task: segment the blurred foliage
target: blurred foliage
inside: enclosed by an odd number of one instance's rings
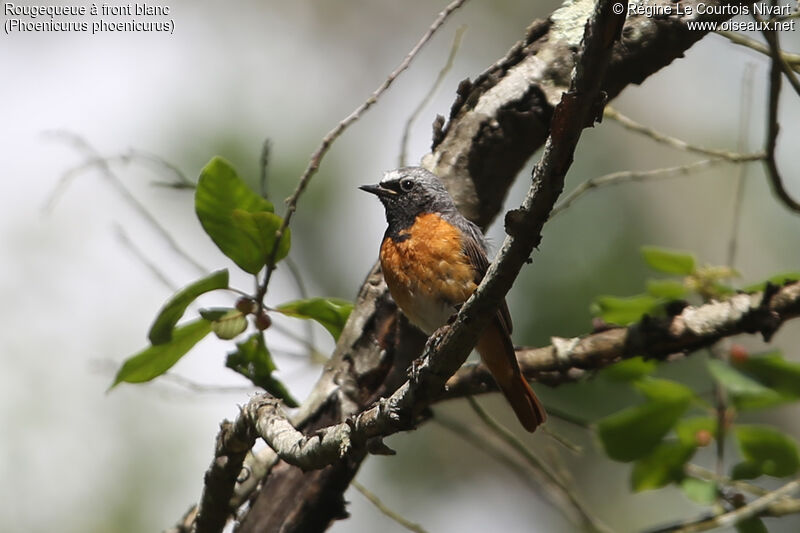
[[[195,208],[200,224],[221,252],[254,278],[256,290],[253,294],[229,286],[228,270],[219,270],[191,283],[173,295],[163,306],[150,329],[149,338],[152,345],[127,359],[117,373],[111,388],[122,382],[137,383],[149,381],[165,373],[209,333],[213,332],[218,338],[228,341],[235,339],[247,330],[247,316],[252,315],[253,326],[257,331],[236,346],[226,359],[226,366],[249,379],[252,383],[284,401],[290,408],[298,405],[284,384],[271,375],[277,368],[267,347],[263,332],[271,326],[270,309],[263,301],[272,272],[277,264],[288,255],[291,244],[289,229],[283,226],[283,219],[274,213],[273,204],[253,191],[228,162],[220,157],[214,157],[203,169],[195,191]],[[351,303],[338,299],[315,298],[279,304],[274,310],[287,316],[318,321],[334,338],[338,337],[352,309]],[[179,327],[178,322],[188,307],[203,294],[217,290],[227,290],[241,295],[234,308],[200,309],[199,319]],[[258,276],[265,270],[263,281]]]

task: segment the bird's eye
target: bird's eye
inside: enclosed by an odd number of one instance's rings
[[[400,187],[403,191],[407,192],[411,191],[414,187],[415,183],[412,179],[404,179],[400,181]]]

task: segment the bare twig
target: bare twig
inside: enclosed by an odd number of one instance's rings
[[[714,409],[716,418],[716,432],[715,439],[716,443],[715,452],[716,459],[715,466],[715,473],[719,476],[723,476],[725,470],[724,466],[725,452],[728,425],[730,421],[728,419],[728,396],[727,391],[722,384],[714,379],[713,386]],[[709,348],[710,358],[718,360],[725,360],[727,350],[726,339],[723,339]]]
[[[413,111],[407,120],[403,130],[398,160],[400,168],[407,165],[407,148],[411,127],[425,107],[429,104],[431,100],[438,90],[447,74],[451,70],[455,57],[460,45],[466,26],[461,26],[456,31],[446,63],[439,72],[436,79],[431,87],[424,97]]]
[[[427,533],[426,530],[419,525],[408,520],[398,513],[388,507],[374,494],[356,480],[352,480],[351,485],[373,504],[380,512],[406,529],[418,533]]]
[[[765,55],[770,55],[770,49],[769,47],[742,34],[728,31],[717,31],[716,33],[726,38],[735,44],[750,48]],[[781,50],[781,56],[789,67],[796,72],[800,73],[800,54],[792,54]]]
[[[114,228],[116,232],[118,240],[127,248],[131,251],[136,258],[149,270],[154,277],[166,287],[172,291],[178,291],[178,286],[172,282],[160,268],[160,267],[148,258],[144,252],[137,247],[132,241],[121,224],[115,223]]]
[[[721,476],[712,471],[694,464],[689,463],[684,466],[685,474],[709,481],[713,481],[721,485],[728,486],[735,489],[753,494],[757,496],[762,496],[768,493],[769,491],[758,486],[741,480],[734,480],[726,476]]]
[[[799,97],[800,95],[800,82],[795,71],[800,69],[800,67],[793,67],[787,60],[786,55],[780,47],[778,32],[772,24],[774,24],[774,19],[770,19],[772,23],[765,29],[761,31],[769,45],[768,53],[773,63],[777,63],[788,81]],[[753,18],[758,21],[764,23],[763,19],[756,14],[753,14]],[[773,6],[777,5],[773,2]]]
[[[548,485],[568,503],[570,510],[579,516],[584,525],[597,532],[609,532],[609,528],[592,516],[577,496],[567,484],[512,433],[491,417],[478,403],[473,397],[469,396],[467,400],[472,408],[492,432],[523,457],[526,463],[546,481]]]
[[[742,92],[740,99],[740,117],[739,134],[737,142],[737,149],[741,152],[747,149],[749,142],[748,135],[750,128],[750,123],[754,68],[753,64],[747,64],[743,75]],[[743,199],[744,198],[745,178],[748,166],[742,165],[738,169],[735,181],[733,213],[731,227],[731,234],[728,247],[726,265],[733,268],[735,263]]]
[[[190,391],[205,394],[241,394],[252,393],[256,389],[252,386],[228,386],[201,384],[175,373],[167,372],[161,376],[162,381],[170,381]]]
[[[287,256],[284,261],[298,290],[301,298],[306,299],[310,297],[302,276],[301,270],[292,258]],[[309,319],[303,322],[305,333],[305,339],[303,343],[306,347],[308,351],[308,357],[311,358],[320,351],[313,347],[316,345],[313,323]]]
[[[604,112],[604,117],[612,119],[616,121],[625,128],[651,138],[655,141],[680,150],[728,160],[733,162],[750,161],[763,157],[763,155],[741,153],[724,150],[708,148],[688,143],[678,138],[667,135],[647,126],[641,124],[624,115],[615,109],[607,106]]]
[[[785,188],[777,164],[776,157],[777,139],[780,127],[778,120],[778,109],[782,78],[781,73],[783,69],[780,54],[780,47],[777,34],[773,29],[762,31],[769,45],[772,58],[769,79],[769,94],[767,116],[767,134],[765,167],[774,192],[787,207],[793,211],[800,212],[800,204],[793,199]],[[754,16],[758,21],[759,19],[755,14]]]
[[[261,196],[268,199],[268,169],[270,160],[271,148],[271,142],[269,139],[265,139],[263,143],[259,161],[260,171],[259,188]]]
[[[724,527],[731,527],[749,518],[755,517],[767,512],[772,505],[789,496],[800,489],[800,480],[794,480],[775,490],[770,492],[739,508],[729,512],[685,524],[659,529],[652,533],[694,533]]]
[[[295,211],[300,197],[317,171],[323,158],[332,144],[351,124],[359,119],[362,114],[370,108],[391,85],[400,74],[405,71],[422,48],[453,12],[459,8],[467,0],[454,0],[442,10],[432,24],[402,61],[367,99],[324,136],[321,143],[311,156],[309,163],[299,180],[297,187],[286,202],[287,208],[281,225],[276,233],[275,245],[268,261],[264,280],[260,288],[257,301],[262,301],[274,268],[275,259],[281,238],[288,227]]]
[[[107,158],[103,158],[87,141],[78,135],[67,131],[55,131],[48,134],[69,144],[86,155],[87,160],[82,164],[68,171],[64,175],[48,201],[47,206],[51,206],[55,195],[59,194],[70,180],[78,173],[92,167],[97,167],[108,181],[117,191],[125,201],[129,203],[145,222],[147,222],[175,253],[199,272],[204,274],[208,271],[186,252],[161,224],[129,190],[112,170]]]
[[[577,186],[565,196],[554,208],[551,213],[551,219],[560,214],[568,208],[580,197],[591,189],[628,182],[658,180],[686,176],[725,163],[729,163],[731,160],[720,158],[700,160],[689,164],[644,171],[633,171],[629,170],[616,172],[588,179]],[[754,154],[745,154],[750,157],[739,161],[752,161],[764,159],[764,153],[756,153]]]
[[[487,438],[486,434],[476,432],[472,425],[467,425],[437,412],[433,421],[458,436],[478,450],[491,457],[506,467],[509,471],[535,491],[541,487],[536,483],[534,476],[530,475],[528,465],[520,461],[505,448],[496,443],[497,438]]]

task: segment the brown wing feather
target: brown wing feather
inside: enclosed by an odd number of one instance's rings
[[[475,270],[475,283],[479,284],[487,272],[489,265],[489,261],[486,253],[482,246],[481,242],[470,236],[463,238],[462,247],[465,253]],[[498,310],[498,317],[502,327],[509,336],[512,332],[513,327],[507,303],[504,299]]]

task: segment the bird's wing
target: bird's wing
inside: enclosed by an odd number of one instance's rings
[[[483,236],[478,228],[470,224],[467,227],[462,240],[462,248],[475,270],[475,283],[479,284],[487,272],[489,265],[489,261],[484,246]],[[510,335],[513,327],[507,303],[504,299],[498,310],[498,317],[501,324],[506,333]]]

